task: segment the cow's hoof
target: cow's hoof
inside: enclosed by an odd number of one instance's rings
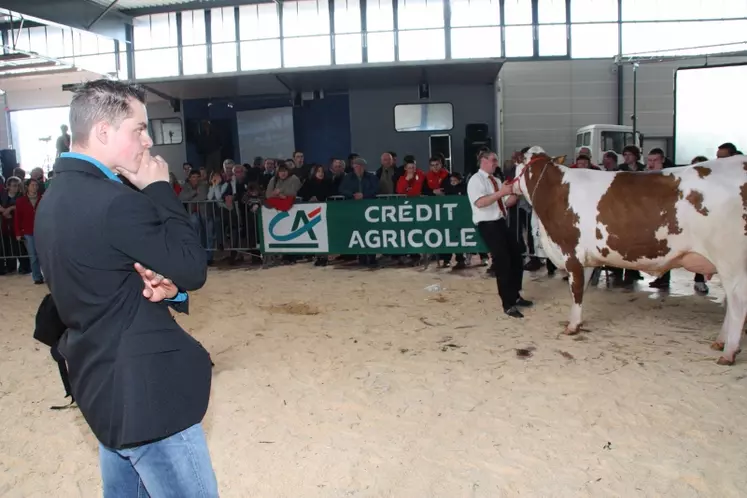
[[[575,335],[579,333],[580,327],[581,326],[573,327],[567,326],[564,331],[565,334],[568,335]]]
[[[735,364],[735,359],[733,356],[731,360],[730,360],[725,357],[726,356],[721,356],[717,361],[718,366],[719,365],[726,366],[731,366]]]
[[[710,345],[711,349],[718,351],[723,351],[724,347],[724,342],[715,341]]]

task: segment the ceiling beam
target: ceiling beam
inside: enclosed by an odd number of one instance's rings
[[[231,7],[245,5],[253,5],[265,3],[282,3],[281,0],[213,0],[209,2],[202,0],[194,0],[186,2],[153,7],[148,7],[132,9],[120,9],[120,12],[132,17],[136,17],[155,14],[207,9],[225,7]]]
[[[113,0],[110,5],[109,5],[88,25],[86,29],[90,31],[93,26],[100,21],[103,17],[107,15],[111,9],[115,7],[119,1],[120,0]]]

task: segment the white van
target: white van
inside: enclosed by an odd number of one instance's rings
[[[622,152],[624,147],[628,145],[635,145],[641,148],[642,142],[642,136],[638,131],[634,140],[632,126],[603,124],[593,124],[578,129],[576,138],[575,153],[575,157],[577,157],[581,148],[586,147],[591,150],[591,159],[593,164],[601,165],[604,153],[608,151],[615,151],[618,155],[618,163],[623,164]]]

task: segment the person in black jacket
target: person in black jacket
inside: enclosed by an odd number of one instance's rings
[[[311,202],[326,202],[327,198],[336,194],[332,181],[325,171],[323,166],[319,164],[314,164],[310,171],[309,177],[298,192],[298,196],[304,201]],[[328,255],[316,256],[314,266],[327,266],[328,262]]]
[[[54,164],[55,178],[36,214],[35,234],[41,264],[62,322],[68,327],[59,342],[59,350],[68,367],[73,396],[99,443],[104,496],[153,496],[218,497],[217,484],[201,422],[207,410],[211,383],[211,363],[207,351],[174,321],[168,308],[188,312],[188,291],[200,289],[207,277],[206,253],[192,224],[168,182],[168,165],[158,156],[151,158],[144,89],[120,81],[98,80],[85,83],[76,88],[70,107],[71,152],[62,154]],[[115,174],[125,176],[139,191],[125,187]],[[80,199],[85,199],[86,209],[80,209]]]

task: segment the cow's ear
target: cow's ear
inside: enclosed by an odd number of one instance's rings
[[[557,156],[552,158],[552,160],[554,163],[563,165],[564,164],[566,159],[566,155],[561,155],[563,156]]]

